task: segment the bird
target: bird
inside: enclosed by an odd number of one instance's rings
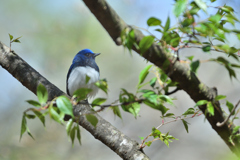
[[[101,54],[99,53],[94,53],[89,49],[83,49],[76,54],[69,69],[67,74],[66,85],[67,94],[70,96],[73,96],[73,93],[77,90],[81,88],[87,88],[92,90],[87,96],[86,98],[90,98],[94,97],[97,93],[98,91],[98,87],[94,84],[99,80],[100,76],[100,73],[99,68],[95,61],[95,57]],[[88,82],[86,84],[86,76],[88,76],[90,78]]]

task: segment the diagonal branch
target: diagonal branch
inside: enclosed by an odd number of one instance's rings
[[[154,43],[145,53],[141,55],[139,50],[133,47],[132,49],[136,51],[140,55],[160,68],[174,81],[179,83],[179,87],[188,93],[191,98],[196,102],[200,100],[204,100],[213,101],[217,94],[217,90],[215,88],[211,88],[202,83],[199,79],[190,69],[179,62],[174,56],[167,52],[158,44]],[[123,29],[128,28],[133,28],[125,23],[117,14],[105,0],[97,0],[99,1],[91,0],[83,0],[86,5],[106,30],[110,36],[117,45],[121,45],[121,40],[120,36]],[[240,147],[240,142],[236,140],[234,141],[235,145],[229,142],[229,138],[232,133],[234,125],[229,125],[230,123],[229,121],[221,127],[216,126],[217,122],[222,122],[225,118],[224,114],[221,109],[219,102],[213,102],[215,107],[214,116],[209,116],[207,113],[206,117],[212,127],[219,135],[224,141],[232,151],[240,157],[240,152],[238,148]],[[139,43],[144,36],[140,30],[134,29],[136,43],[140,44]],[[199,107],[205,114],[206,107],[205,105]]]
[[[95,114],[96,118],[98,119],[98,123],[96,127],[94,127],[88,122],[84,115],[84,113],[88,113],[91,109],[89,105],[82,104],[74,106],[74,115],[81,113],[80,117],[79,124],[80,125],[92,134],[95,138],[99,140],[111,149],[116,153],[122,158],[127,160],[131,159],[135,159],[148,160],[149,158],[142,152],[138,143],[125,135],[112,125],[97,114]],[[47,88],[49,95],[48,99],[49,101],[56,97],[62,95],[67,95],[41,75],[28,64],[20,57],[13,51],[10,51],[10,49],[0,41],[0,65],[23,84],[27,88],[31,91],[36,95],[36,90],[39,83],[41,83]]]

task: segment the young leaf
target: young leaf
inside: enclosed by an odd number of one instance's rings
[[[144,53],[150,48],[154,41],[154,37],[150,35],[151,36],[146,36],[142,38],[142,39],[139,43],[139,48],[141,52],[141,55]]]
[[[54,110],[53,106],[50,106],[49,109],[49,114],[52,119],[61,124],[62,124],[63,118],[62,120],[61,115],[59,115],[55,109]]]
[[[89,88],[79,88],[81,89],[76,89],[78,90],[74,91],[73,95],[77,97],[77,101],[85,100],[86,99],[88,94],[93,90]]]
[[[67,135],[69,135],[70,134],[73,123],[73,119],[72,118],[67,122],[66,127]]]
[[[86,117],[87,121],[88,120],[95,128],[98,122],[98,120],[95,115],[91,114],[87,114]]]
[[[214,99],[217,101],[222,100],[220,99],[225,99],[227,97],[224,95],[217,95]]]
[[[206,45],[202,47],[202,50],[205,52],[209,52],[211,49],[211,45]]]
[[[63,96],[59,96],[56,100],[57,108],[58,106],[59,110],[65,114],[70,115],[73,117],[74,117],[73,113],[73,109],[72,105],[70,101],[67,97]]]
[[[214,107],[212,103],[213,102],[208,102],[207,105],[207,110],[210,115],[214,115]]]
[[[30,137],[34,140],[34,138],[30,131],[28,127],[26,128],[27,130],[27,132]]]
[[[170,26],[170,19],[169,16],[165,25],[164,30],[163,32],[167,32],[169,30]]]
[[[94,101],[92,103],[92,107],[101,105],[103,103],[108,99],[105,98],[98,98],[94,99]]]
[[[76,126],[77,132],[77,138],[79,142],[80,146],[81,144],[81,138],[80,129],[79,125]]]
[[[146,138],[144,137],[138,137],[142,140],[144,140]]]
[[[10,33],[9,36],[11,42],[13,38],[13,37]]]
[[[195,112],[194,108],[188,108],[188,110],[182,114],[185,115],[185,116],[190,114],[194,114]]]
[[[174,10],[173,11],[176,17],[179,17],[181,13],[183,13],[185,10],[187,6],[188,0],[179,0],[175,3],[174,8]]]
[[[32,110],[36,116],[37,116],[44,126],[45,128],[45,117],[40,111],[33,109],[35,110]]]
[[[91,78],[87,75],[86,74],[85,84],[87,84]]]
[[[140,73],[139,77],[139,81],[138,85],[142,84],[147,76],[149,72],[149,70],[152,66],[153,65],[149,65],[143,69]]]
[[[200,8],[205,12],[207,12],[207,7],[206,3],[201,0],[194,0],[198,7]]]
[[[22,136],[26,131],[27,127],[27,123],[26,119],[25,114],[23,114],[21,126],[20,139],[21,141]]]
[[[145,142],[145,145],[149,147],[151,146],[152,142],[153,141],[147,141],[149,142]]]
[[[209,102],[206,100],[201,100],[197,102],[196,105],[197,106],[199,106],[207,104]]]
[[[112,106],[111,108],[113,111],[114,115],[115,115],[122,119],[122,118],[120,110],[118,106]]]
[[[36,116],[31,114],[25,114],[25,116],[29,119],[35,119]]]
[[[34,100],[27,100],[28,103],[36,107],[41,107],[41,104],[38,102]]]
[[[183,124],[187,132],[188,133],[189,133],[188,128],[188,122],[183,119],[182,120]]]
[[[192,72],[194,72],[196,74],[200,64],[199,60],[198,60],[191,62],[190,67]]]
[[[74,142],[75,136],[76,127],[73,127],[70,132],[70,137],[72,142],[72,146],[74,146]]]
[[[157,77],[155,77],[151,79],[149,83],[152,88],[154,88],[155,85],[157,80]]]
[[[154,17],[150,17],[147,21],[148,26],[154,26],[161,25],[161,21],[158,19]]]
[[[227,101],[226,104],[226,105],[228,108],[229,112],[231,112],[234,107],[234,106],[231,102]],[[234,112],[233,115],[235,114]]]
[[[238,132],[240,127],[240,126],[235,126],[237,127],[234,127],[232,134],[234,134]]]
[[[108,94],[108,87],[107,80],[105,79],[101,79],[101,80],[95,83],[96,86],[107,94]]]
[[[37,96],[40,103],[41,105],[42,103],[42,105],[46,103],[48,99],[48,94],[47,90],[44,85],[40,83],[37,88]]]

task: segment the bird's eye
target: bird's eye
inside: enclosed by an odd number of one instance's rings
[[[90,53],[88,53],[84,54],[88,57],[90,57]]]

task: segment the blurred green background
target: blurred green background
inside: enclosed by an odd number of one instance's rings
[[[82,1],[78,0],[43,0],[39,1],[35,0],[0,0],[0,40],[9,46],[9,41],[8,32],[15,37],[22,36],[20,44],[16,43],[12,44],[12,49],[20,56],[56,86],[65,91],[66,74],[73,58],[78,51],[85,48],[89,48],[95,52],[103,53],[96,60],[100,68],[101,78],[107,78],[109,85],[109,89],[108,102],[112,102],[117,99],[121,88],[126,88],[130,91],[135,92],[139,73],[147,64],[145,60],[133,52],[132,56],[120,46],[116,46],[105,30],[99,23]],[[3,68],[0,69],[0,160],[43,160],[62,160],[66,159],[71,160],[83,160],[122,159],[100,142],[96,140],[85,130],[81,128],[82,138],[82,146],[76,143],[73,149],[70,141],[67,137],[64,126],[57,124],[49,119],[46,122],[46,129],[37,119],[28,121],[28,125],[35,139],[34,141],[25,133],[20,143],[19,140],[21,119],[23,111],[30,107],[25,101],[31,99],[36,99],[35,95],[23,86]],[[155,142],[151,147],[147,147],[143,150],[152,160],[165,159],[206,160],[219,159],[236,159],[235,155],[233,155],[225,144],[211,127],[208,122],[204,122],[204,117],[203,116],[192,119],[189,119],[189,133],[186,132],[181,121],[166,125],[161,128],[161,132],[170,132],[173,136],[179,139],[170,144],[170,148],[160,142]],[[149,17],[154,16],[161,19],[164,24],[169,14],[172,21],[171,25],[175,24],[176,18],[171,14],[173,1],[154,0],[150,1],[138,0],[120,0],[116,1],[107,1],[128,24],[147,28],[146,22]],[[140,142],[139,136],[144,137],[150,133],[153,126],[157,126],[161,123],[160,112],[150,109],[143,105],[137,120],[128,113],[122,112],[123,121],[113,115],[111,111],[107,109],[99,114],[128,136]],[[235,104],[239,99],[240,89],[238,80],[230,81],[227,71],[222,67],[216,64],[208,62],[201,65],[198,74],[201,80],[210,87],[218,87],[218,94],[227,95],[229,101]],[[171,96],[176,98],[175,107],[171,107],[176,115],[180,115],[189,107],[193,107],[194,103],[185,92],[181,91]],[[182,57],[194,55],[202,59],[207,59],[218,55],[220,53],[204,54],[191,48],[180,53]],[[237,15],[239,19],[239,2],[231,1],[230,5],[233,5],[236,10],[238,9]],[[232,39],[231,43],[239,47],[239,43],[236,39]],[[106,97],[103,92],[99,92],[98,97]],[[228,1],[221,1],[222,2],[215,5],[222,5]]]

